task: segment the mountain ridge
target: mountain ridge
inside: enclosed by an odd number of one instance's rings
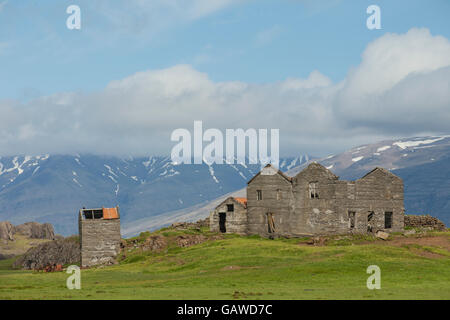
[[[173,165],[169,157],[159,156],[122,158],[111,156],[81,155],[42,155],[33,157],[29,156],[0,157],[0,220],[9,220],[16,224],[32,221],[53,223],[58,233],[68,235],[77,231],[77,212],[80,207],[120,206],[123,234],[132,235],[147,229],[155,229],[182,220],[189,221],[205,218],[215,205],[229,195],[245,196],[245,185],[260,169],[261,165],[238,164],[210,165]],[[319,162],[346,181],[360,178],[375,167],[379,166],[390,170],[404,180],[406,214],[430,214],[450,225],[450,136],[427,136],[387,140],[355,147],[341,153],[320,158],[305,156],[280,159],[280,169],[292,177],[301,170],[312,160]]]
[[[260,170],[260,164],[242,164],[210,165],[205,164],[195,165],[174,165],[169,157],[159,156],[121,158],[112,156],[84,155],[43,155],[39,156],[13,156],[0,158],[0,220],[8,220],[14,223],[22,223],[31,221],[52,223],[59,234],[67,235],[77,233],[77,212],[81,207],[120,206],[122,225],[147,217],[159,215],[197,205],[216,198],[245,186],[246,182]],[[280,165],[286,170],[309,160],[309,156],[280,158]]]
[[[430,214],[444,221],[445,225],[450,225],[450,136],[442,136],[438,137],[419,137],[385,140],[372,144],[361,145],[341,153],[313,160],[320,163],[345,180],[355,180],[360,178],[377,166],[387,168],[403,179],[405,187],[405,204],[406,214]],[[185,209],[175,212],[170,212],[160,221],[150,219],[142,219],[141,224],[153,230],[177,221],[192,221],[206,217],[215,206],[227,197],[222,196],[203,205]],[[310,163],[306,162],[288,170],[286,174],[293,177]],[[124,234],[128,236],[135,235],[140,228],[124,228]],[[230,196],[246,196],[246,188],[233,192]]]

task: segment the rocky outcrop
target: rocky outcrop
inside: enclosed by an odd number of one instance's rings
[[[405,215],[404,219],[405,227],[424,228],[432,230],[444,231],[446,228],[445,224],[443,222],[436,218],[428,215]]]
[[[78,238],[71,237],[73,238],[67,238],[63,240],[56,240],[47,242],[30,249],[22,256],[14,262],[13,267],[25,269],[35,269],[39,270],[49,266],[58,265],[76,264],[80,262],[80,247]]]
[[[52,224],[46,223],[42,224],[35,222],[28,222],[14,227],[14,233],[18,233],[23,235],[29,238],[36,239],[51,239],[51,240],[55,239],[55,234],[54,229]]]
[[[14,255],[8,254],[6,254],[0,253],[0,260],[2,260],[9,259],[14,257]]]
[[[209,216],[208,218],[194,222],[176,222],[171,225],[170,228],[175,229],[182,230],[189,229],[194,228],[192,229],[197,229],[203,227],[209,227]]]
[[[157,236],[152,236],[146,239],[143,245],[143,250],[146,251],[161,251],[161,250],[166,248],[167,246],[167,242],[165,237],[161,235],[155,235]]]
[[[10,222],[6,221],[2,222],[0,222],[0,239],[3,240],[7,240],[11,241],[14,240],[13,233],[14,235],[14,227]]]
[[[185,234],[187,235],[181,235],[177,236],[176,241],[177,245],[180,247],[187,247],[205,242],[207,239],[208,238],[202,235],[191,235]]]

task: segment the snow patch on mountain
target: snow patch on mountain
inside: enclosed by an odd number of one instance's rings
[[[381,147],[377,149],[377,153],[387,150],[391,148],[391,146],[384,146],[382,147]]]
[[[212,166],[208,166],[209,168],[209,170],[210,174],[216,183],[219,183],[219,181],[215,175],[214,168],[213,170]]]
[[[72,181],[76,184],[81,188],[82,186],[78,181],[76,178],[72,178]]]
[[[118,176],[112,169],[109,165],[104,164],[104,168],[105,166],[108,170],[108,171],[110,174],[116,176],[114,177],[118,177]]]
[[[435,139],[418,140],[404,141],[398,141],[393,143],[393,145],[395,145],[402,149],[405,149],[411,147],[416,147],[423,144],[431,144],[438,141],[445,139],[447,137],[443,136],[445,137],[439,137]]]

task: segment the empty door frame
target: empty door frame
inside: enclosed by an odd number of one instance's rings
[[[275,225],[274,217],[273,213],[267,213],[268,230],[268,233],[275,233],[276,230]]]
[[[219,228],[221,233],[226,233],[226,213],[224,212],[220,212],[219,215]]]

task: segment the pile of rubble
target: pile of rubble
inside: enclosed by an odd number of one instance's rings
[[[189,229],[199,229],[202,227],[209,227],[209,218],[206,218],[206,219],[195,221],[197,222],[178,222],[174,223],[169,227],[172,229],[182,230]]]
[[[142,234],[139,238],[131,239],[122,239],[120,246],[123,254],[122,259],[126,258],[128,252],[132,251],[134,249],[139,249],[145,252],[145,251],[160,252],[166,250],[170,244],[174,244],[179,247],[187,247],[203,243],[207,241],[223,239],[223,235],[187,234],[179,234],[174,236],[159,234],[148,235],[145,239],[142,239]],[[200,231],[200,227],[208,226],[208,219],[201,220],[194,223],[190,222],[185,222],[175,223],[171,225],[170,229],[179,230],[195,230]]]
[[[426,229],[432,230],[445,231],[446,227],[444,223],[438,219],[429,215],[405,215],[404,219],[405,227],[421,228]]]
[[[176,242],[179,247],[187,247],[205,242],[208,238],[202,235],[180,235],[176,237]]]
[[[122,239],[121,244],[121,249],[128,249],[139,248],[143,250],[144,251],[152,251],[157,252],[162,250],[166,248],[168,244],[167,241],[166,237],[162,235],[153,235],[147,238],[146,238],[144,242],[139,241],[138,239],[134,239],[130,241],[128,241],[124,239]]]
[[[50,266],[52,266],[51,271],[58,271],[58,265],[75,264],[80,262],[80,246],[77,238],[67,238],[62,240],[57,240],[46,242],[35,247],[29,249],[24,255],[20,257],[14,262],[13,267],[16,268],[39,270],[45,270]]]
[[[306,244],[311,245],[313,245],[318,246],[316,245],[322,246],[326,244],[329,238],[325,237],[315,236],[317,237],[311,237],[311,238],[307,240]]]

